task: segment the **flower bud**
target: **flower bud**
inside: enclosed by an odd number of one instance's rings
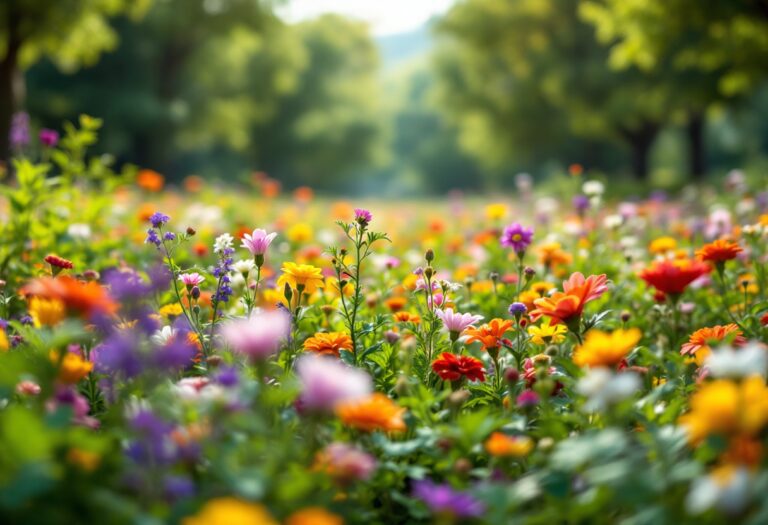
[[[630,312],[625,310],[626,311],[622,311],[620,315],[620,318],[623,323],[625,323],[629,321],[631,317],[631,313]]]
[[[190,293],[193,299],[196,300],[200,298],[201,292],[198,286],[193,286]]]
[[[431,249],[427,249],[425,255],[425,259],[429,265],[434,259],[434,251]]]
[[[509,367],[504,370],[504,377],[507,382],[511,384],[515,384],[519,380],[520,376],[520,372],[516,368],[512,367]]]
[[[193,236],[196,234],[196,230],[195,229],[191,227],[187,227],[186,230],[186,234],[189,236]]]
[[[430,266],[429,266],[424,269],[424,274],[427,279],[431,279],[431,278],[434,274],[434,269]]]

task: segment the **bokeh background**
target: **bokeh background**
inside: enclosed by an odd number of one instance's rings
[[[444,194],[453,189],[482,193],[513,187],[515,176],[523,171],[544,182],[562,173],[585,170],[619,188],[674,188],[739,169],[754,177],[764,176],[768,163],[768,0],[298,0],[3,0],[0,4],[0,149],[7,159],[12,114],[26,110],[35,126],[57,128],[85,113],[105,120],[97,150],[122,162],[156,170],[173,182],[192,174],[237,183],[263,171],[287,188],[308,185],[321,192],[401,197]]]

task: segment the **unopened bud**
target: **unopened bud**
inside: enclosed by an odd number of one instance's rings
[[[425,255],[425,260],[428,262],[426,263],[431,263],[434,259],[434,251],[431,249],[427,249]]]
[[[620,318],[623,323],[625,323],[629,321],[631,317],[631,313],[630,312],[625,310],[626,311],[622,311],[620,315]]]
[[[196,230],[195,229],[191,227],[187,227],[186,230],[186,234],[189,236],[193,236],[196,234]]]

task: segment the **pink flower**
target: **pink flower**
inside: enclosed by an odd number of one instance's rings
[[[326,471],[338,481],[342,483],[346,483],[354,481],[364,481],[370,478],[376,468],[376,461],[374,457],[368,453],[352,445],[341,442],[335,442],[328,445],[319,455],[319,462],[322,468]]]
[[[241,247],[248,249],[252,255],[256,256],[259,255],[264,255],[267,249],[276,236],[276,232],[267,234],[266,230],[262,229],[256,229],[250,234],[244,234]]]
[[[290,329],[290,319],[285,312],[276,310],[255,313],[248,318],[238,319],[227,323],[222,327],[221,334],[224,340],[234,351],[245,355],[256,361],[264,360],[277,353],[284,339],[288,336]]]
[[[195,286],[199,286],[205,279],[205,277],[196,272],[192,273],[184,273],[179,275],[179,279],[186,287],[191,288]]]
[[[483,319],[484,316],[474,315],[467,313],[462,314],[455,311],[451,308],[443,310],[437,310],[436,315],[442,320],[445,327],[449,332],[458,334],[462,332],[467,328],[473,325]]]
[[[338,360],[312,354],[304,354],[296,363],[297,374],[302,385],[302,390],[299,400],[299,409],[308,411],[321,412],[332,412],[338,403],[345,402],[367,397],[371,393],[373,388],[370,376],[361,370],[349,367]]]
[[[29,380],[25,380],[18,383],[15,388],[16,392],[21,395],[35,396],[39,394],[42,388],[37,384]]]

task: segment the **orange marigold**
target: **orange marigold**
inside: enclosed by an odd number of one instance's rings
[[[723,239],[719,239],[705,245],[701,249],[696,251],[696,256],[702,261],[717,263],[723,263],[726,261],[734,259],[744,249],[737,243]]]
[[[344,424],[363,431],[368,432],[379,430],[390,432],[398,432],[406,430],[406,426],[402,418],[405,408],[401,408],[388,397],[381,393],[375,393],[366,399],[340,404],[335,411]]]
[[[525,436],[509,436],[501,432],[495,432],[485,441],[484,446],[486,450],[490,455],[498,457],[523,457],[529,454],[533,448],[533,443],[531,439]]]
[[[341,349],[352,351],[352,342],[351,338],[348,334],[339,332],[318,332],[304,342],[304,350],[314,352],[325,355],[331,355],[339,357]]]
[[[136,182],[139,187],[145,190],[153,192],[159,192],[164,187],[164,177],[156,171],[149,169],[141,169],[137,175]]]
[[[695,331],[690,336],[688,342],[682,345],[680,353],[684,355],[695,355],[702,358],[706,356],[697,354],[710,354],[710,345],[719,343],[730,337],[732,338],[732,343],[737,346],[743,345],[747,341],[740,329],[735,323],[731,323],[724,325],[718,325],[710,327],[705,327]]]

